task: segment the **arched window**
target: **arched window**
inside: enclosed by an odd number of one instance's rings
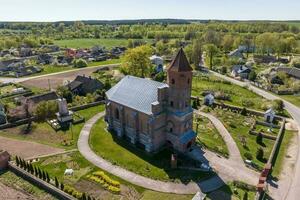
[[[171,81],[172,84],[175,84],[175,80],[173,78]]]
[[[170,106],[173,107],[174,105],[173,101],[170,101]]]
[[[115,117],[118,121],[119,119],[119,111],[116,107],[115,112]]]

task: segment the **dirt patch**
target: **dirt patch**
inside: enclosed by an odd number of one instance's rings
[[[29,200],[33,200],[37,199],[35,198],[31,195],[24,192],[20,190],[15,189],[7,186],[1,183],[0,184],[0,200],[15,200],[20,199]]]
[[[71,81],[74,80],[77,75],[82,75],[89,76],[99,68],[102,68],[100,67],[89,67],[91,68],[87,68],[80,70],[76,71],[72,71],[59,74],[51,75],[43,77],[31,79],[23,82],[21,83],[28,87],[37,87],[43,89],[49,89],[49,84],[51,89],[55,89],[60,85],[67,82],[67,81]]]
[[[20,157],[27,158],[33,157],[50,154],[63,152],[65,150],[58,148],[56,148],[49,146],[33,142],[13,139],[2,137],[0,135],[0,149],[5,150],[7,150],[10,154],[15,155],[22,156]]]

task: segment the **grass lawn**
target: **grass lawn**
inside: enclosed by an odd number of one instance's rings
[[[288,101],[297,106],[300,107],[300,95],[280,95],[280,97],[286,100],[287,101]]]
[[[92,39],[86,38],[88,39],[75,39],[59,40],[55,40],[54,43],[55,44],[62,47],[75,48],[90,48],[96,45],[103,46],[109,49],[116,46],[127,46],[128,42],[128,40],[124,39]]]
[[[208,195],[206,199],[208,200],[221,199],[225,199],[238,200],[243,199],[243,197],[246,191],[247,191],[249,200],[255,199],[255,191],[248,191],[244,189],[238,187],[233,184],[233,182],[229,182],[218,190],[213,192],[209,194]]]
[[[194,195],[181,195],[165,193],[161,193],[149,190],[146,190],[142,195],[142,196],[141,200],[173,200],[190,200],[192,199]]]
[[[49,145],[63,148],[68,149],[72,149],[76,147],[78,138],[81,130],[84,125],[84,123],[73,125],[70,130],[66,131],[65,133],[61,131],[56,132],[45,122],[41,123],[33,123],[31,132],[27,134],[24,134],[24,131],[27,125],[22,125],[17,127],[6,129],[0,131],[0,135],[6,137],[11,137],[16,139],[27,140],[33,141]],[[104,105],[100,105],[83,110],[77,112],[88,120],[96,114],[104,110]],[[68,141],[72,139],[72,131],[73,133],[73,143],[67,146],[66,147],[63,143],[64,140]]]
[[[262,168],[269,157],[275,142],[274,140],[264,139],[262,145],[256,143],[256,136],[252,135],[251,136],[248,132],[255,119],[256,118],[241,115],[236,113],[232,113],[232,112],[219,109],[215,109],[211,112],[220,119],[223,123],[226,128],[231,134],[237,145],[240,151],[241,155],[244,160],[246,159],[245,155],[244,155],[246,152],[251,154],[253,158],[252,162],[258,166],[260,168]],[[264,156],[265,160],[261,161],[256,159],[256,153],[258,148],[262,147],[264,151]],[[246,142],[246,146],[244,148],[243,144],[243,140],[247,141]]]
[[[36,186],[28,182],[20,177],[9,171],[4,171],[0,173],[0,182],[9,187],[13,188],[17,190],[24,191],[24,192],[33,195],[36,199],[51,200],[57,199],[51,195],[42,190]]]
[[[208,76],[203,75],[199,75],[194,77],[193,80],[192,91],[192,95],[202,97],[202,92],[207,91],[211,91],[220,93],[222,96],[226,96],[230,97],[230,100],[223,100],[225,101],[218,100],[216,101],[222,102],[233,105],[243,107],[259,110],[262,110],[262,105],[269,104],[271,104],[271,102],[259,96],[253,92],[248,90],[249,89],[245,88],[235,85],[223,80],[216,77],[212,75]]]
[[[93,151],[103,158],[115,164],[146,177],[166,181],[171,181],[182,182],[186,183],[192,181],[196,181],[207,177],[211,175],[211,173],[207,173],[196,171],[192,171],[176,169],[170,169],[170,162],[171,154],[167,149],[161,152],[154,155],[148,155],[145,151],[132,146],[128,142],[123,139],[119,139],[114,134],[110,134],[106,129],[106,125],[103,119],[100,119],[92,128],[90,138],[90,144]]]
[[[282,141],[276,158],[274,168],[273,166],[272,172],[272,176],[279,178],[280,173],[283,167],[283,164],[284,158],[288,156],[289,155],[286,155],[288,147],[293,137],[296,136],[297,133],[293,131],[286,130],[284,133]]]
[[[228,149],[225,142],[222,137],[219,133],[218,131],[209,119],[202,116],[199,116],[197,119],[195,116],[194,125],[194,129],[197,134],[197,142],[201,145],[208,149],[217,153],[225,157],[228,157],[229,155]],[[197,128],[197,124],[196,126],[197,120],[199,124],[198,127],[198,131]]]

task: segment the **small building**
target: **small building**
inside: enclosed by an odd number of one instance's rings
[[[100,90],[103,89],[104,85],[102,82],[97,79],[92,79],[94,78],[78,75],[73,81],[67,84],[68,89],[74,94],[77,95],[85,95],[89,93],[93,93],[100,89]]]
[[[151,63],[155,65],[156,67],[156,72],[162,72],[163,70],[163,63],[164,65],[163,58],[161,57],[156,55],[152,55],[150,58]]]
[[[276,114],[274,110],[271,108],[267,110],[264,115],[265,121],[269,123],[272,123],[275,118]]]
[[[299,79],[300,81],[300,69],[293,67],[280,67],[276,68],[277,73],[278,72],[282,72],[287,74],[287,75],[296,79]]]
[[[232,51],[227,55],[232,58],[237,58],[244,59],[244,55],[243,55],[242,51],[238,50],[240,49],[236,49]]]
[[[210,106],[214,104],[214,96],[210,93],[208,94],[204,97],[204,104],[208,106]]]
[[[0,150],[0,171],[3,170],[4,170],[8,167],[8,163],[10,159],[10,156],[8,152],[6,151],[4,151]]]
[[[251,70],[248,66],[242,65],[236,65],[234,66],[233,66],[231,74],[231,76],[235,77],[239,77],[243,79],[248,79],[249,74],[251,71]]]

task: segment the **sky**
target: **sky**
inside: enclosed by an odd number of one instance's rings
[[[210,0],[123,0],[0,0],[0,21],[62,21],[85,20],[104,20],[127,19],[152,19],[163,18],[186,19],[209,19],[232,20],[300,20],[300,0]]]

